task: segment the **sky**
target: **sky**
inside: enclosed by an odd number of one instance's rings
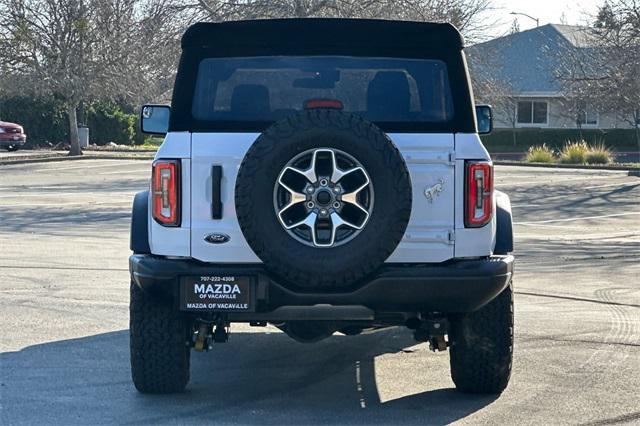
[[[521,31],[535,27],[536,25],[535,21],[526,17],[510,15],[509,12],[518,12],[525,13],[539,19],[541,25],[552,23],[558,24],[563,23],[574,25],[583,25],[589,21],[589,16],[595,14],[597,10],[597,6],[605,2],[603,0],[493,0],[495,9],[488,14],[499,23],[495,28],[493,36],[499,36],[509,32],[511,26],[514,18],[518,18],[519,26]]]

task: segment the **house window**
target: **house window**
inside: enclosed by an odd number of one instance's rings
[[[594,125],[594,126],[598,124],[598,112],[590,105],[584,102],[579,102],[577,105],[577,123],[579,126],[584,125]]]
[[[517,105],[517,124],[547,124],[548,105],[546,101],[519,101]]]

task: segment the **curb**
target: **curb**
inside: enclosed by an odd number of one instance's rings
[[[533,163],[516,161],[500,160],[494,160],[493,165],[512,166],[532,167],[545,168],[572,169],[601,170],[620,171],[628,171],[631,176],[634,173],[640,173],[640,168],[621,165],[595,165],[565,164],[543,163]]]
[[[150,150],[146,149],[142,150],[128,149],[110,149],[106,150],[94,149],[83,149],[84,154],[85,153],[98,153],[102,152],[107,153],[124,153],[135,154],[139,153],[143,154],[150,153],[156,154],[157,150]]]
[[[10,159],[0,159],[0,166],[19,164],[40,163],[62,161],[71,161],[96,159],[119,160],[151,160],[155,157],[151,155],[99,155],[83,154],[85,155],[72,157],[64,155],[45,157]],[[602,165],[581,165],[561,164],[539,163],[529,163],[517,161],[494,160],[493,165],[547,168],[572,169],[601,170],[618,171],[627,171],[630,176],[640,176],[640,168],[624,166],[625,165],[612,165],[608,166]]]
[[[11,159],[0,159],[0,166],[19,164],[39,163],[63,161],[92,160],[100,159],[115,160],[152,160],[155,156],[143,155],[91,155],[83,154],[85,155],[69,157],[65,155],[46,157]]]

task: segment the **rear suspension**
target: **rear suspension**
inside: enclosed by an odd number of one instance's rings
[[[429,342],[429,347],[433,352],[440,351],[446,351],[449,345],[449,341],[447,339],[449,324],[447,318],[438,314],[425,314],[418,317],[414,317],[407,320],[406,323],[407,327],[414,330],[414,339],[419,342]]]
[[[191,346],[197,351],[208,351],[212,349],[214,343],[223,343],[228,342],[230,330],[230,323],[220,315],[214,315],[213,319],[207,320],[198,318],[195,322],[191,339]]]

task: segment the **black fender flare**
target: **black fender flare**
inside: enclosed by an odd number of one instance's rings
[[[130,249],[137,254],[150,254],[151,251],[149,243],[148,220],[148,207],[149,189],[136,194],[133,201],[131,221],[130,242]]]
[[[513,252],[514,248],[513,226],[510,200],[508,195],[500,191],[496,191],[496,242],[494,250],[494,254],[504,255]]]

